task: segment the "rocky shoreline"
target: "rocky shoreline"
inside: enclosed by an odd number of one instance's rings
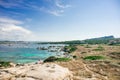
[[[69,68],[65,68],[53,63],[45,63],[43,64],[26,64],[22,66],[18,66],[2,69],[0,69],[0,80],[72,80],[72,72],[67,69]]]
[[[59,58],[53,57],[48,58],[46,62],[41,63],[41,62],[36,63],[24,64],[25,65],[19,64],[15,66],[13,65],[12,67],[8,68],[0,69],[0,80],[119,80],[120,78],[120,59],[119,61],[120,55],[120,46],[115,46],[101,45],[101,48],[100,45],[89,45],[89,48],[88,45],[83,45],[85,46],[78,45],[76,50],[75,51],[71,53],[68,52],[66,53],[75,57],[68,61],[66,57]],[[66,51],[70,51],[74,50],[73,45],[71,49],[71,47],[66,47]],[[101,50],[102,47],[105,50]]]

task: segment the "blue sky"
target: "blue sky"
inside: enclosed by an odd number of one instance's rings
[[[0,0],[0,40],[30,40],[49,41],[55,41],[74,40],[80,40],[90,38],[105,36],[109,35],[113,35],[116,37],[120,37],[120,0]]]

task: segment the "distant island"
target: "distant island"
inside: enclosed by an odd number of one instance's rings
[[[107,36],[95,38],[88,39],[82,40],[76,40],[68,41],[54,42],[45,42],[33,41],[0,41],[0,44],[7,43],[26,43],[27,42],[27,43],[31,42],[39,44],[110,44],[111,45],[120,44],[120,38],[115,38],[115,37],[111,35],[112,36]]]
[[[55,42],[37,42],[37,44],[110,44],[111,45],[120,44],[120,38],[116,38],[113,36],[103,36],[105,37],[91,38],[92,39],[78,40],[69,41]]]

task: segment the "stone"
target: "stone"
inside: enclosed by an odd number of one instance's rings
[[[53,63],[47,63],[43,64],[34,64],[21,66],[13,67],[5,69],[2,69],[1,72],[0,76],[0,80],[10,80],[8,79],[15,80],[72,80],[73,74],[72,76],[72,72],[67,69],[69,68],[65,68]]]

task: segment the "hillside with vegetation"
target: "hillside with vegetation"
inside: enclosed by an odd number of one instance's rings
[[[55,57],[57,56],[51,56],[44,60],[42,64],[36,63],[35,64],[21,65],[14,66],[15,67],[9,68],[9,67],[13,66],[13,64],[11,66],[10,62],[8,62],[0,61],[0,66],[1,70],[0,74],[4,77],[1,78],[1,80],[8,80],[14,78],[22,78],[22,80],[30,78],[35,78],[32,80],[41,79],[41,75],[43,75],[44,74],[39,74],[39,70],[40,71],[44,68],[43,67],[46,69],[42,71],[44,71],[49,68],[50,68],[49,73],[50,74],[52,74],[56,72],[56,71],[53,71],[54,68],[56,70],[56,64],[57,64],[63,67],[62,68],[61,70],[63,70],[63,68],[69,69],[69,74],[67,74],[68,75],[70,76],[72,71],[72,77],[68,77],[71,78],[67,80],[69,80],[73,79],[74,80],[120,80],[120,38],[114,38],[114,36],[107,36],[105,37],[95,38],[83,40],[70,41],[60,42],[33,42],[36,44],[66,44],[68,45],[64,46],[63,51],[65,52],[62,56]],[[12,43],[8,41],[4,41],[4,43],[1,42],[1,44],[10,44]],[[12,42],[13,44],[18,43],[22,43],[24,44],[26,42],[18,42],[14,41]],[[33,75],[31,75],[27,73],[25,72],[37,73]],[[17,70],[19,74],[15,74]],[[69,78],[65,76],[64,76],[64,78]],[[24,70],[23,71],[21,74],[21,70]],[[13,70],[13,73],[10,72],[12,72],[11,69]],[[52,65],[51,68],[50,67],[50,65]],[[22,69],[20,68],[22,65]],[[7,68],[9,69],[5,69],[3,68]],[[4,75],[4,73],[6,74],[8,75]],[[55,66],[53,66],[54,63]],[[35,75],[38,74],[38,76]],[[43,66],[42,68],[40,67]],[[59,68],[58,71],[59,73]],[[65,72],[61,73],[62,74]],[[57,76],[60,77],[62,76]],[[19,68],[19,72],[18,70]],[[66,72],[65,74],[66,76]],[[47,80],[46,78],[45,80]],[[39,69],[38,68],[39,66]],[[7,73],[8,72],[10,73]]]
[[[35,41],[31,43],[39,44],[72,44],[70,45],[77,44],[102,44],[115,45],[117,44],[118,46],[120,43],[120,38],[116,38],[113,36],[103,36],[105,37],[91,38],[92,39],[78,40],[67,41],[55,42],[45,42]],[[28,40],[28,42],[26,41],[0,41],[0,44],[12,44],[10,43],[14,44],[19,43],[24,43],[22,44],[26,43],[30,43]]]
[[[55,62],[58,64],[64,67],[69,68],[69,70],[73,72],[73,80],[119,80],[120,78],[120,46],[118,46],[114,45],[114,46],[103,44],[98,44],[94,45],[88,44],[90,45],[86,44],[82,44],[84,45],[76,45],[77,49],[73,52],[72,51],[72,55],[76,56],[77,57],[72,60],[68,62]]]
[[[78,40],[69,41],[55,42],[39,42],[36,44],[105,44],[114,45],[118,44],[116,45],[120,44],[120,38],[116,38],[113,36],[103,36],[105,37],[91,38],[92,39]]]

